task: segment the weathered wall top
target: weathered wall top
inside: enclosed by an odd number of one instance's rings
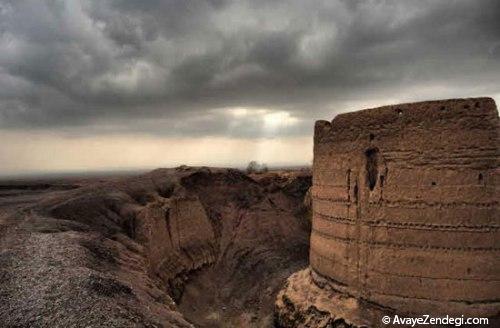
[[[498,112],[493,98],[483,97],[485,98],[474,98],[441,100],[391,105],[339,114],[331,122],[320,120],[316,122],[315,131],[315,137],[318,142],[325,134],[340,137],[346,137],[345,133],[351,135],[350,131],[365,132],[372,128],[376,128],[382,125],[400,126],[407,125],[413,125],[418,126],[425,125],[433,127],[443,125],[449,125],[453,123],[460,124],[466,129],[471,127],[492,129],[491,123],[486,123],[479,125],[461,120],[465,117],[474,118],[484,117],[498,122]]]

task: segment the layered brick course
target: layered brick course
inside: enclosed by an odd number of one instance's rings
[[[411,313],[434,313],[495,315],[499,308],[500,282],[499,152],[499,117],[494,101],[489,98],[475,98],[424,102],[389,106],[338,115],[332,122],[318,121],[315,127],[313,181],[313,217],[310,256],[313,277],[326,278],[333,288],[349,295],[393,309]]]

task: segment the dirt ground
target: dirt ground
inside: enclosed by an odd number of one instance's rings
[[[181,167],[174,169],[162,169],[138,176],[0,181],[0,316],[4,327],[273,327],[274,300],[285,280],[291,273],[307,266],[310,222],[309,209],[303,199],[312,182],[309,170],[272,171],[264,174],[248,175],[238,170],[226,169]]]

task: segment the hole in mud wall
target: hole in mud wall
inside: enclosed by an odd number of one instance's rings
[[[370,141],[374,140],[375,136],[373,133],[370,133],[369,135],[369,139]]]
[[[478,178],[478,182],[481,183],[482,183],[484,178],[483,179],[483,174],[481,173],[479,173]]]
[[[348,201],[350,201],[350,193],[351,183],[350,179],[351,169],[348,169],[346,174],[347,188],[347,193]]]
[[[377,182],[378,174],[378,156],[379,150],[375,148],[371,148],[373,149],[369,149],[365,152],[366,160],[366,168],[367,180],[369,188],[371,191],[374,189]]]

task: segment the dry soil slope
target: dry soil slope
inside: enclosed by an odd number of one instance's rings
[[[160,169],[138,177],[88,185],[72,190],[41,193],[38,197],[15,207],[1,206],[2,226],[0,242],[0,316],[4,327],[175,327],[235,325],[260,326],[270,323],[273,309],[272,303],[283,279],[291,272],[307,264],[308,228],[303,216],[302,199],[310,184],[310,176],[307,172],[271,174],[254,179],[236,170],[180,167],[176,169]]]

